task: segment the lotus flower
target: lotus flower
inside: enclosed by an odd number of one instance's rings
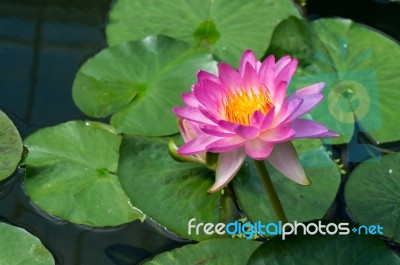
[[[210,188],[208,192],[216,192],[228,184],[240,168],[247,155],[253,159],[258,160],[266,159],[281,173],[297,183],[304,185],[310,184],[301,165],[291,140],[299,138],[314,138],[335,137],[339,136],[320,123],[300,117],[318,104],[323,98],[321,91],[324,86],[323,82],[310,85],[298,90],[290,96],[286,96],[287,87],[297,67],[297,60],[285,55],[276,62],[272,54],[262,62],[258,61],[251,50],[246,50],[243,55],[240,62],[238,71],[223,62],[219,64],[217,76],[205,71],[199,71],[197,75],[198,82],[192,86],[191,92],[182,94],[182,98],[186,106],[173,108],[174,113],[182,119],[190,122],[192,128],[198,128],[195,135],[177,150],[180,155],[198,155],[206,152],[219,153],[216,171],[216,177],[214,185]]]

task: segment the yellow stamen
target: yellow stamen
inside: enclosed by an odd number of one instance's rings
[[[236,91],[231,90],[226,97],[224,104],[224,109],[225,119],[229,121],[234,123],[238,123],[244,125],[249,125],[252,117],[255,111],[260,110],[265,116],[273,105],[269,92],[265,89],[257,88],[255,92],[253,89],[249,89],[246,91],[240,88]]]

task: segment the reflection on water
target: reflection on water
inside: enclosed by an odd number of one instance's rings
[[[24,137],[41,127],[57,124],[70,120],[87,118],[73,104],[71,90],[73,79],[79,67],[85,60],[106,45],[104,34],[105,19],[111,0],[0,0],[0,106],[12,119]],[[107,229],[96,229],[74,225],[48,216],[34,207],[23,192],[22,185],[23,171],[19,170],[13,177],[0,183],[0,220],[21,226],[40,238],[56,257],[58,264],[75,265],[75,264],[118,265],[133,264],[151,253],[177,245],[149,223],[134,222],[120,227]],[[321,16],[340,16],[350,18],[377,28],[400,40],[400,21],[397,16],[400,11],[400,4],[379,3],[375,1],[349,1],[341,0],[325,2],[314,0],[308,0],[308,14],[313,18]],[[343,203],[339,198],[338,205],[344,209]]]

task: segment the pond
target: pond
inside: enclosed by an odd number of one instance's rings
[[[72,89],[78,71],[86,61],[108,46],[105,33],[110,10],[113,3],[107,0],[86,0],[82,1],[44,0],[33,1],[17,0],[0,0],[0,108],[13,122],[24,139],[40,129],[74,120],[110,122],[110,117],[96,118],[85,115],[73,101]],[[172,235],[149,219],[142,222],[138,220],[113,227],[94,227],[73,224],[44,212],[29,199],[24,188],[25,167],[20,167],[10,177],[0,182],[0,220],[25,229],[40,240],[52,254],[57,264],[81,264],[116,265],[134,264],[161,252],[190,243],[191,241]],[[377,30],[398,44],[400,40],[400,21],[398,17],[400,10],[400,3],[385,1],[335,1],[327,3],[309,0],[304,8],[307,18],[313,20],[324,17],[339,17],[348,18]],[[356,220],[348,211],[344,196],[344,184],[353,170],[362,160],[388,153],[394,153],[400,150],[400,138],[377,144],[373,135],[362,133],[370,130],[366,124],[356,123],[353,138],[332,147],[328,145],[334,158],[339,159],[346,172],[342,177],[342,183],[334,201],[325,217],[331,220],[352,222]],[[375,146],[359,144],[357,135],[361,131],[361,141]],[[399,252],[398,243],[389,243],[395,251]],[[207,30],[212,27],[212,23],[206,22]],[[227,62],[233,59],[230,55],[226,55]],[[210,36],[209,44],[213,44],[213,40]],[[141,129],[133,128],[134,133]],[[167,130],[166,135],[172,134]],[[221,51],[221,57],[225,56]]]

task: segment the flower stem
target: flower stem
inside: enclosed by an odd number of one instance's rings
[[[274,187],[268,172],[265,166],[264,161],[260,160],[254,160],[260,178],[266,192],[272,205],[274,211],[278,219],[282,221],[283,223],[287,223],[288,221],[280,200],[276,191]]]

